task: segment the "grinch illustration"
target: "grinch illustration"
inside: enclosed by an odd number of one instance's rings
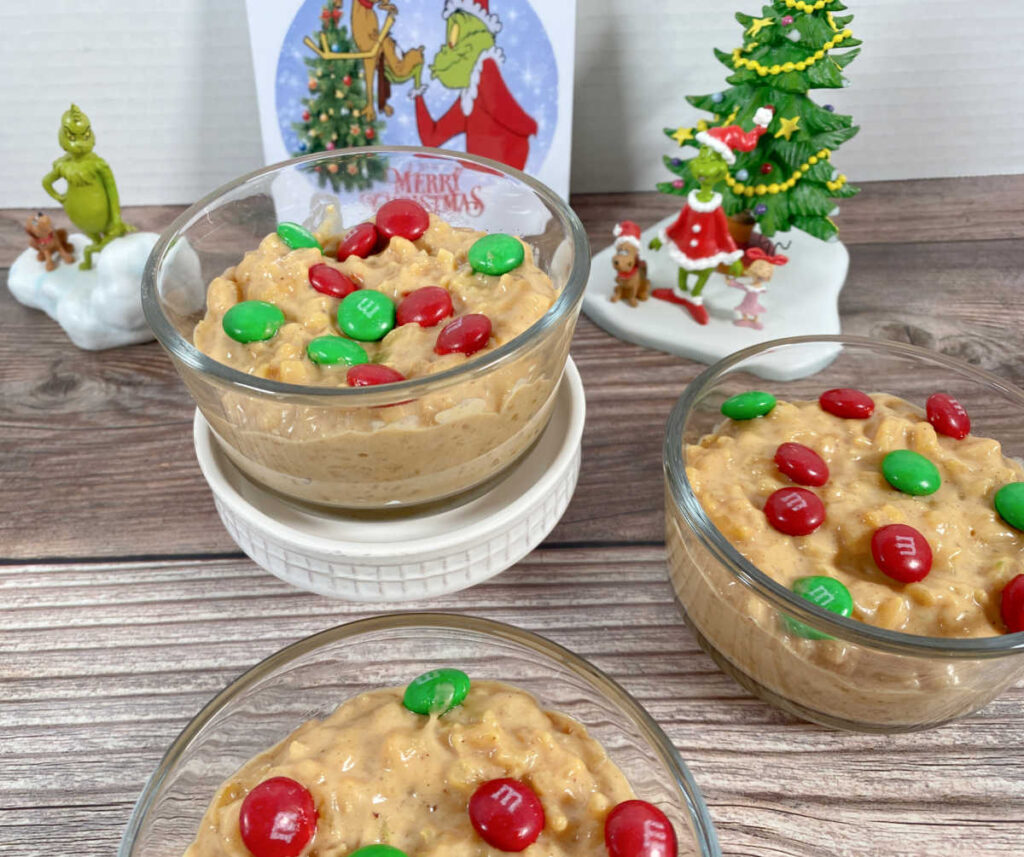
[[[530,137],[538,132],[537,122],[525,112],[508,88],[501,72],[504,54],[494,41],[502,26],[497,15],[489,11],[489,0],[446,0],[442,14],[447,26],[445,43],[436,53],[430,67],[431,76],[445,87],[459,92],[459,97],[437,121],[432,117],[424,99],[425,87],[417,87],[410,95],[415,99],[417,127],[422,145],[438,148],[459,134],[466,134],[465,150],[469,153],[491,158],[519,169],[524,168],[529,155]]]

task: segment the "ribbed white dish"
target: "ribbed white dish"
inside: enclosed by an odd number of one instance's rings
[[[549,424],[530,451],[488,490],[456,508],[384,520],[349,517],[342,513],[320,512],[291,503],[251,482],[222,454],[216,436],[197,409],[194,424],[194,441],[200,467],[211,488],[221,520],[238,546],[261,567],[293,585],[327,596],[362,602],[401,601],[443,595],[474,585],[510,567],[536,547],[557,524],[572,497],[578,477],[585,412],[584,389],[571,357],[567,362]]]

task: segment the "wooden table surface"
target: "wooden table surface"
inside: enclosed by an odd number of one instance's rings
[[[537,631],[583,655],[617,679],[643,703],[673,739],[704,792],[726,856],[889,857],[896,855],[1019,857],[1024,847],[1024,688],[1017,686],[974,717],[924,733],[887,737],[839,734],[795,721],[738,689],[698,648],[675,609],[665,575],[660,450],[664,420],[680,391],[702,368],[691,362],[621,343],[581,317],[572,351],[587,389],[588,413],[580,487],[563,520],[542,547],[501,576],[465,592],[428,602],[372,607],[341,603],[296,590],[262,571],[239,552],[221,525],[191,449],[192,403],[166,357],[154,343],[98,353],[78,351],[48,317],[20,305],[0,288],[0,492],[0,853],[93,856],[113,854],[135,799],[170,741],[209,698],[257,660],[310,633],[388,609],[426,609],[472,613]],[[873,184],[843,206],[841,226],[853,260],[841,307],[845,332],[914,342],[958,356],[1024,385],[1024,176]],[[598,248],[609,242],[612,223],[627,216],[646,226],[674,209],[673,201],[650,194],[584,196],[573,201]],[[23,243],[24,211],[0,211],[0,282]],[[131,210],[129,219],[145,228],[162,229],[178,208]]]

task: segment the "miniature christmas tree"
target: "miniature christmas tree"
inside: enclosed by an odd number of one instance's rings
[[[830,105],[819,106],[807,95],[810,89],[845,87],[844,69],[860,52],[852,49],[860,44],[847,27],[853,16],[836,14],[847,8],[838,0],[778,0],[762,7],[762,18],[739,13],[735,16],[744,28],[744,44],[730,53],[715,50],[717,58],[730,69],[729,88],[712,94],[686,97],[691,104],[714,115],[714,121],[701,120],[695,128],[664,129],[666,134],[680,145],[701,146],[695,135],[711,127],[736,124],[749,129],[758,108],[771,106],[774,110],[773,120],[753,151],[739,154],[721,190],[724,210],[733,220],[757,225],[766,237],[795,227],[823,240],[834,239],[839,230],[831,218],[838,210],[834,199],[854,196],[857,192],[831,164],[832,152],[858,132],[850,116],[836,113]],[[699,185],[682,158],[665,157],[665,164],[678,179],[657,184],[661,192],[684,196]]]
[[[301,100],[304,108],[301,122],[292,123],[300,139],[296,155],[360,146],[377,145],[384,122],[368,121],[363,114],[367,98],[366,83],[362,78],[363,62],[358,59],[326,59],[314,56],[304,60],[309,69],[309,96]],[[373,181],[384,177],[386,166],[383,158],[367,156],[352,160],[344,167],[331,163],[314,167],[318,173],[321,185],[329,182],[334,190],[369,187]],[[342,15],[341,0],[326,0],[321,15],[321,27],[314,40],[319,43],[321,34],[332,53],[358,53],[346,26],[338,26]]]

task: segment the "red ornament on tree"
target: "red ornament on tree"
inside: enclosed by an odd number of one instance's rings
[[[345,86],[350,86],[352,82],[352,79],[350,75],[346,74],[343,78],[342,81]]]
[[[334,8],[330,13],[335,25],[337,25],[341,17],[341,10],[338,8]]]
[[[374,138],[375,132],[372,127],[368,127],[365,131],[365,136],[368,141]]]
[[[318,83],[314,78],[310,78],[308,82],[308,88],[311,90],[316,90]]]
[[[303,112],[302,117],[304,121],[309,121],[311,117],[311,113],[307,110]]]
[[[760,172],[764,175],[768,175],[773,172],[774,168],[772,164],[768,163],[763,163],[760,168]]]

